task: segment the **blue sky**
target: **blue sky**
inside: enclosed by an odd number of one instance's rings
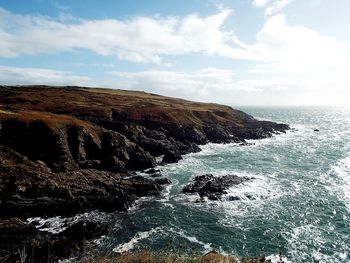
[[[81,0],[68,1],[30,0],[0,0],[0,84],[33,84],[78,85],[141,90],[195,100],[216,102],[234,105],[347,105],[350,100],[350,73],[350,49],[349,18],[350,0],[182,0],[176,1],[154,0],[103,1]]]

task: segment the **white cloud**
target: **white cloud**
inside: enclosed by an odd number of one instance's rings
[[[349,45],[340,42],[330,37],[324,36],[304,26],[298,25],[294,26],[287,23],[284,15],[276,15],[268,20],[265,24],[262,29],[257,35],[257,42],[251,46],[252,51],[260,55],[263,59],[265,63],[259,63],[255,70],[257,72],[275,74],[283,74],[290,77],[291,76],[308,79],[315,77],[322,79],[326,76],[329,78],[339,77],[341,74],[346,75],[347,69],[350,65],[350,49]]]
[[[265,14],[267,15],[271,15],[276,13],[280,11],[285,7],[294,1],[295,0],[278,0],[274,2],[273,1],[272,5],[267,8],[266,7]]]
[[[350,46],[340,42],[330,37],[325,36],[305,26],[288,24],[284,15],[276,15],[268,19],[257,35],[255,43],[251,45],[245,45],[247,52],[258,55],[261,59],[257,64],[244,73],[237,76],[232,70],[214,69],[209,69],[191,72],[149,71],[130,73],[121,72],[114,73],[121,87],[125,87],[133,89],[145,89],[149,91],[174,96],[181,96],[187,98],[225,102],[236,101],[238,95],[242,97],[257,92],[245,101],[241,99],[241,103],[248,103],[269,104],[273,103],[284,104],[346,104],[350,99],[350,76],[348,72],[350,65]],[[276,94],[285,96],[277,98]]]
[[[263,78],[278,78],[281,83],[291,83],[287,87],[292,92],[297,90],[300,96],[294,103],[306,102],[314,104],[345,104],[350,98],[350,76],[347,71],[350,67],[350,49],[349,45],[338,41],[333,38],[325,36],[309,28],[299,25],[289,25],[284,15],[275,15],[268,20],[257,35],[255,44],[250,46],[251,52],[257,53],[263,59],[263,63],[259,62],[250,72],[254,73],[258,76],[263,76]]]
[[[113,86],[119,88],[124,88],[136,90],[142,90],[170,96],[182,97],[203,100],[208,100],[211,96],[217,92],[229,92],[233,88],[232,84],[234,83],[234,72],[230,70],[210,68],[200,70],[191,72],[181,72],[157,70],[151,70],[140,72],[113,72],[109,73],[117,80]]]
[[[260,8],[264,7],[271,1],[269,0],[253,0],[253,5]]]
[[[139,72],[109,72],[115,78],[109,81],[109,86],[115,88],[138,90],[143,90],[149,92],[170,96],[180,97],[194,100],[215,102],[248,104],[252,97],[260,96],[262,91],[269,92],[278,92],[283,91],[293,85],[284,79],[277,79],[273,78],[269,79],[251,80],[239,80],[233,70],[213,68],[206,68],[197,71],[187,72],[155,70],[151,70]]]
[[[94,84],[91,79],[87,77],[83,76],[78,76],[64,71],[50,70],[48,69],[30,68],[10,67],[4,66],[0,66],[0,83],[4,85],[13,85],[36,84],[59,85],[71,85],[90,86]]]
[[[176,17],[134,17],[124,21],[115,19],[93,20],[79,20],[75,23],[71,22],[56,21],[46,17],[30,15],[18,15],[0,8],[0,57],[13,57],[23,55],[32,55],[42,53],[51,53],[81,49],[87,49],[103,56],[116,56],[121,59],[137,62],[142,62],[162,64],[164,56],[173,56],[194,53],[200,53],[210,55],[217,55],[240,59],[256,59],[255,55],[239,47],[235,47],[233,39],[234,35],[232,31],[227,32],[222,29],[223,24],[231,13],[229,9],[223,10],[213,16],[203,17],[193,14],[182,18]]]
[[[272,15],[279,12],[280,11],[288,5],[295,1],[296,0],[253,0],[253,6],[260,8],[264,8],[265,10],[265,14],[268,16]]]

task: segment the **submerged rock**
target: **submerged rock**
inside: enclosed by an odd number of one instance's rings
[[[152,168],[145,171],[146,174],[152,174],[159,173],[162,171],[159,169]]]
[[[164,185],[171,184],[172,182],[170,179],[166,178],[158,178],[152,181],[159,185]]]
[[[241,184],[248,181],[253,179],[249,177],[242,177],[235,175],[227,175],[219,177],[215,177],[214,175],[210,174],[206,174],[199,176],[195,177],[194,182],[189,184],[183,188],[183,193],[198,193],[202,199],[203,198],[206,197],[211,200],[221,200],[221,196],[227,193],[227,189],[233,186]]]

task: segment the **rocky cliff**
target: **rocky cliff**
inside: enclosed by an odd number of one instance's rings
[[[244,144],[246,139],[258,139],[268,137],[275,133],[284,132],[289,129],[288,125],[264,121],[258,121],[251,116],[227,106],[209,103],[200,103],[160,96],[143,92],[72,87],[22,86],[18,87],[0,86],[0,195],[2,196],[0,206],[0,217],[6,222],[1,225],[8,232],[8,222],[14,222],[13,217],[23,218],[34,216],[68,215],[89,210],[97,209],[102,211],[125,210],[139,197],[158,194],[162,189],[161,183],[168,180],[150,180],[133,174],[133,171],[151,168],[157,165],[155,157],[163,156],[162,163],[178,162],[183,154],[200,151],[198,146],[209,142],[220,143],[236,142]],[[0,243],[8,244],[8,236],[0,235]],[[24,247],[34,245],[24,238],[20,243]],[[14,225],[21,225],[19,218]],[[1,248],[8,252],[8,246]],[[15,242],[14,248],[20,244]]]

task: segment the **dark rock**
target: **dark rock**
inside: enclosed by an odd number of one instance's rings
[[[170,125],[165,126],[165,128],[168,132],[170,136],[179,141],[187,141],[201,145],[202,145],[208,142],[208,140],[206,136],[203,131],[196,127],[190,126],[185,126],[172,124]]]
[[[147,174],[151,174],[160,173],[161,171],[161,170],[153,168],[149,169],[144,172]]]
[[[160,185],[164,185],[171,184],[172,182],[170,179],[166,178],[156,178],[158,179],[153,180],[156,184]]]
[[[215,143],[228,143],[232,141],[232,139],[228,131],[221,127],[205,127],[204,130],[209,141]]]
[[[237,196],[230,196],[226,199],[229,201],[237,201],[241,199]]]
[[[39,163],[31,161],[19,154],[7,148],[0,146],[0,159],[6,162],[0,168],[0,192],[2,199],[0,206],[0,217],[9,217],[13,216],[28,217],[46,215],[70,215],[89,210],[98,209],[102,211],[108,211],[119,210],[124,211],[139,197],[146,195],[154,195],[159,194],[162,188],[157,184],[150,180],[140,177],[134,177],[127,179],[121,174],[89,169],[58,173],[53,173],[46,167]]]
[[[118,158],[114,156],[110,156],[105,158],[104,158],[101,164],[101,166],[103,169],[104,170],[116,173],[121,172],[126,172],[125,165],[125,163],[119,160],[118,159]]]
[[[40,263],[49,262],[56,262],[60,259],[68,257],[75,251],[83,251],[86,241],[94,239],[106,234],[110,231],[108,224],[103,222],[95,222],[83,220],[72,225],[62,232],[55,234],[40,231],[30,224],[25,223],[17,218],[12,218],[7,220],[0,220],[0,259],[6,259],[6,262],[15,262],[25,258],[22,257],[26,256],[26,262],[36,262]]]
[[[243,142],[238,145],[240,146],[252,146],[256,144],[254,143]]]
[[[181,161],[182,157],[180,153],[168,151],[164,154],[163,160],[162,158],[162,163],[177,163],[180,159]]]
[[[130,160],[127,164],[127,168],[130,170],[143,170],[149,168],[155,167],[156,165],[157,164],[155,159],[150,153],[143,150],[139,147],[136,147],[133,151],[128,154],[132,157],[131,158]]]
[[[161,171],[162,170],[152,168],[144,172],[147,174],[151,177],[160,177],[162,176]]]
[[[32,160],[40,160],[42,161],[55,171],[64,171],[77,169],[77,165],[74,161],[70,152],[67,140],[67,134],[51,128],[49,125],[42,121],[35,121],[27,123],[16,119],[10,119],[1,121],[0,140],[0,144],[13,149]]]
[[[196,176],[193,183],[189,184],[183,188],[183,192],[186,193],[194,193],[199,192],[201,188],[205,186],[206,183],[214,178],[215,177],[211,174],[203,174],[205,175]]]
[[[227,175],[220,177],[216,177],[211,174],[207,174],[195,177],[194,182],[184,187],[183,190],[184,193],[198,193],[201,198],[207,197],[210,200],[220,200],[222,195],[227,193],[226,190],[231,187],[242,183],[252,179],[248,177],[241,177],[234,175]]]

